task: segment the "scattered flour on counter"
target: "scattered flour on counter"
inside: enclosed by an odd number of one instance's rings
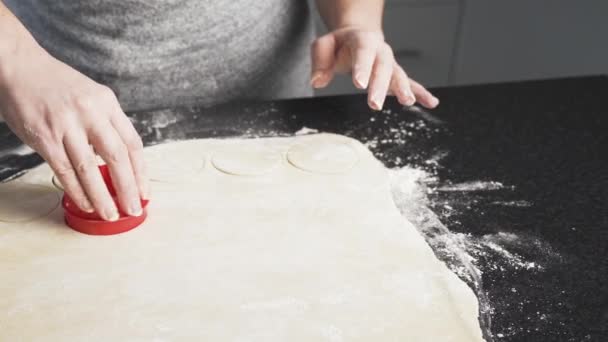
[[[439,218],[429,207],[430,201],[428,197],[427,183],[434,183],[437,179],[426,171],[408,167],[403,167],[390,170],[391,187],[394,201],[404,217],[411,221],[431,246],[436,255],[442,260],[447,263],[451,270],[472,287],[478,298],[480,310],[480,321],[485,331],[490,331],[491,325],[491,306],[483,285],[480,268],[475,264],[475,258],[470,255],[467,249],[467,243],[462,239],[462,235],[454,234],[441,222]],[[486,336],[487,340],[491,341],[491,336]]]
[[[20,144],[15,147],[13,145],[3,149],[0,149],[0,158],[7,157],[9,161],[12,159],[19,158],[15,156],[27,156],[31,155],[36,152],[28,146],[24,144]],[[0,182],[6,182],[13,179],[17,178],[26,172],[26,170],[22,170],[13,163],[7,162],[8,163],[0,162]]]
[[[0,150],[0,156],[9,155],[16,155],[23,156],[35,153],[33,149],[28,146],[24,144],[19,145],[19,146],[12,148]]]
[[[0,174],[16,171],[16,169],[12,167],[9,167],[0,165]]]
[[[368,147],[372,148],[376,148],[381,145],[385,145],[394,144],[400,145],[404,144],[416,134],[416,132],[422,130],[426,128],[425,121],[419,120],[412,122],[404,122],[404,121],[397,123],[397,127],[388,128],[384,136],[374,136],[367,140],[364,144]]]
[[[178,122],[181,117],[177,115],[174,111],[168,110],[160,110],[154,111],[149,113],[149,118],[144,119],[139,121],[142,125],[151,129],[160,129],[165,128],[169,126]]]
[[[514,207],[518,207],[522,208],[531,207],[533,206],[533,203],[529,201],[523,200],[514,200],[512,201],[496,201],[489,203],[492,205],[501,206]]]
[[[22,156],[32,154],[36,152],[30,147],[24,144],[10,151],[12,152],[9,153],[14,154],[20,155]]]
[[[391,183],[394,201],[404,216],[411,221],[431,246],[437,257],[447,263],[451,270],[468,283],[477,294],[480,306],[480,322],[487,333],[485,337],[488,342],[501,336],[491,336],[492,318],[494,310],[486,291],[482,277],[483,271],[500,271],[496,274],[511,274],[515,272],[542,272],[546,264],[561,260],[559,255],[548,244],[531,235],[502,232],[477,236],[470,234],[450,231],[435,212],[430,208],[436,205],[429,195],[439,191],[462,191],[461,196],[468,196],[465,192],[510,189],[499,182],[489,181],[478,181],[454,184],[442,187],[438,185],[438,179],[432,172],[412,167],[391,168]],[[528,207],[533,205],[525,200],[492,203],[496,205],[506,205],[518,207]],[[535,261],[529,260],[526,251],[535,251]],[[443,208],[449,211],[456,210],[448,204],[443,204]]]
[[[488,191],[499,190],[503,189],[508,188],[500,182],[492,181],[470,181],[466,182],[446,185],[438,187],[436,191],[451,192],[461,192],[484,191]]]
[[[318,130],[313,128],[309,128],[305,126],[302,127],[302,128],[295,132],[295,134],[296,136],[301,135],[314,134],[319,132]]]

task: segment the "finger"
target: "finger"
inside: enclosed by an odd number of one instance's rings
[[[423,86],[419,83],[412,79],[410,79],[410,83],[412,88],[412,90],[416,97],[419,103],[425,107],[431,109],[437,107],[439,103],[439,99],[437,98],[431,93]]]
[[[392,76],[392,72],[394,59],[391,51],[389,47],[380,49],[376,57],[373,68],[368,91],[368,104],[372,109],[381,110],[383,106],[389,87]]]
[[[137,185],[129,157],[127,148],[118,134],[112,125],[104,125],[91,132],[91,142],[97,152],[107,164],[121,209],[130,216],[138,216],[142,214],[141,202]]]
[[[75,172],[82,187],[96,210],[103,219],[109,221],[116,221],[119,217],[118,211],[99,170],[96,157],[93,151],[89,145],[89,142],[84,133],[76,130],[64,138],[64,146]]]
[[[353,82],[357,88],[364,89],[368,86],[372,69],[376,55],[376,49],[364,43],[361,43],[351,48],[351,55],[353,56],[352,75]]]
[[[143,199],[148,199],[149,193],[148,177],[147,176],[145,166],[143,150],[143,144],[141,139],[128,117],[121,111],[112,118],[112,123],[115,129],[127,148],[129,157],[134,174],[135,180],[137,184],[139,192],[139,196]]]
[[[40,153],[50,166],[56,177],[62,185],[63,189],[77,206],[84,211],[90,213],[94,212],[95,210],[87,195],[81,185],[75,170],[65,150],[64,146],[60,145],[53,147],[47,145],[46,150]]]
[[[311,79],[311,85],[315,88],[324,88],[333,78],[334,74],[333,69],[335,62],[336,41],[333,34],[326,34],[313,42],[311,49],[312,70]]]
[[[401,66],[396,63],[395,62],[393,70],[393,74],[390,87],[390,91],[396,96],[398,100],[402,105],[409,106],[413,105],[416,102],[416,98],[412,90],[409,78]]]

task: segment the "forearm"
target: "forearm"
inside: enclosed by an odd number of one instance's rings
[[[1,0],[0,1],[0,86],[3,79],[11,69],[11,62],[18,60],[20,55],[25,55],[34,48],[38,48],[39,46],[33,37],[29,32],[4,4]]]
[[[321,16],[330,31],[346,27],[357,27],[368,30],[381,31],[382,27],[382,17],[384,5],[384,0],[315,0]]]

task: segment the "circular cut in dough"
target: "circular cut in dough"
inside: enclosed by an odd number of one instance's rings
[[[59,204],[60,199],[58,191],[49,187],[38,185],[16,182],[0,184],[0,222],[17,223],[22,223],[31,221],[49,215]]]
[[[276,148],[272,148],[267,146],[256,145],[250,146],[239,144],[222,146],[213,156],[211,161],[215,168],[227,174],[245,176],[254,176],[266,174],[270,172],[281,163],[283,157],[281,151]]]
[[[206,156],[195,153],[185,148],[185,144],[180,142],[149,147],[144,150],[145,158],[147,165],[147,170],[148,178],[152,181],[166,183],[175,183],[195,181],[201,175],[206,163]]]
[[[300,169],[311,172],[332,174],[343,173],[348,171],[358,162],[359,158],[357,152],[349,142],[331,139],[327,139],[323,137],[317,137],[313,139],[307,139],[292,146],[287,153],[287,160],[294,166]]]

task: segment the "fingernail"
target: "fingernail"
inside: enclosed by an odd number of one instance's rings
[[[81,209],[86,212],[89,213],[95,212],[93,207],[89,201],[85,199],[81,204]]]
[[[105,215],[104,215],[107,221],[116,221],[119,219],[119,215],[117,210],[116,208],[112,208],[110,209],[106,209],[105,211]]]
[[[132,203],[129,210],[131,216],[140,216],[142,213],[141,203],[138,201]]]
[[[384,102],[381,96],[375,95],[373,95],[371,99],[371,104],[373,109],[377,110],[381,110]]]
[[[360,73],[356,73],[355,75],[355,79],[359,86],[363,89],[367,88],[367,82]]]
[[[431,105],[434,107],[438,105],[439,103],[439,99],[435,97],[433,97],[431,101]]]
[[[402,95],[405,99],[405,105],[410,106],[414,104],[415,104],[416,100],[413,94],[409,91],[404,89],[403,91],[402,89]]]
[[[408,96],[406,99],[406,105],[411,106],[415,104],[416,100],[416,99],[411,96]]]
[[[310,84],[315,88],[320,86],[318,82],[321,78],[323,75],[322,71],[317,71],[313,73]]]

